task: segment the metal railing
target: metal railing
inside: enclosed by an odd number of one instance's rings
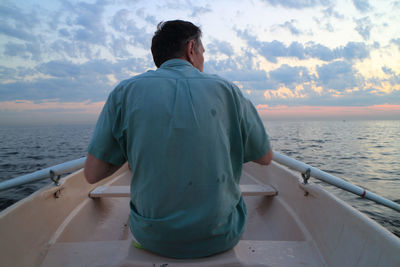
[[[313,177],[364,198],[369,199],[377,203],[396,210],[400,212],[400,205],[381,196],[377,195],[358,186],[352,184],[318,169],[294,159],[274,151],[273,160],[292,169],[301,172],[306,184],[309,177]],[[0,183],[0,191],[4,190],[24,184],[46,179],[50,178],[57,184],[59,179],[62,174],[69,173],[83,168],[86,158],[87,157],[82,158],[70,161],[47,168],[36,172],[11,179]]]
[[[306,184],[309,177],[313,177],[335,186],[344,190],[350,192],[359,196],[376,202],[377,203],[385,206],[391,208],[400,212],[400,205],[394,202],[383,197],[373,193],[360,187],[347,182],[340,178],[336,177],[318,169],[299,161],[274,151],[273,160],[294,170],[301,172]]]
[[[57,184],[59,179],[60,179],[61,175],[75,171],[83,168],[85,163],[86,157],[85,157],[59,164],[54,166],[50,167],[28,174],[11,179],[0,183],[0,191],[6,190],[17,186],[46,179],[50,178],[52,180]]]

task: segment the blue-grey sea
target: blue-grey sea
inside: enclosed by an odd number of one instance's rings
[[[400,204],[400,120],[358,121],[339,121],[265,121],[264,123],[271,140],[274,150],[353,183],[394,201]],[[86,156],[86,150],[95,125],[60,125],[58,126],[1,126],[0,131],[0,182],[15,177],[71,160]],[[320,184],[327,190],[373,219],[400,237],[400,214],[397,212],[313,179],[312,182]],[[0,192],[0,211],[27,196],[50,181],[41,181]]]

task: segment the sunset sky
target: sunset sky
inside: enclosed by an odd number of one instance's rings
[[[363,118],[372,119],[400,119],[400,0],[307,0],[199,1],[189,0],[181,1],[123,0],[73,1],[61,0],[41,1],[3,0],[0,4],[0,124],[47,123],[78,123],[95,121],[109,93],[118,82],[136,74],[155,68],[150,52],[151,38],[158,22],[173,19],[189,20],[200,26],[203,32],[203,43],[206,50],[204,71],[217,74],[234,82],[255,105],[264,119],[332,118],[341,119]]]

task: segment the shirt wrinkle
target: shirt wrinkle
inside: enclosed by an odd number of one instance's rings
[[[186,83],[187,83],[189,99],[192,113],[195,121],[196,123],[197,128],[200,130],[200,127],[196,112],[194,106],[194,101],[193,96],[191,90],[190,84],[188,80],[186,78]]]

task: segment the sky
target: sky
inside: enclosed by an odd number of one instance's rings
[[[175,19],[189,20],[202,28],[203,35],[202,39],[205,50],[204,72],[217,74],[235,83],[257,108],[264,120],[295,119],[400,119],[400,7],[400,0],[253,0],[249,1],[231,0],[202,1],[188,0],[167,1],[117,0],[79,1],[55,0],[30,1],[26,0],[1,0],[0,5],[0,124],[95,123],[108,95],[119,82],[132,76],[155,68],[150,51],[151,38],[159,22]]]

